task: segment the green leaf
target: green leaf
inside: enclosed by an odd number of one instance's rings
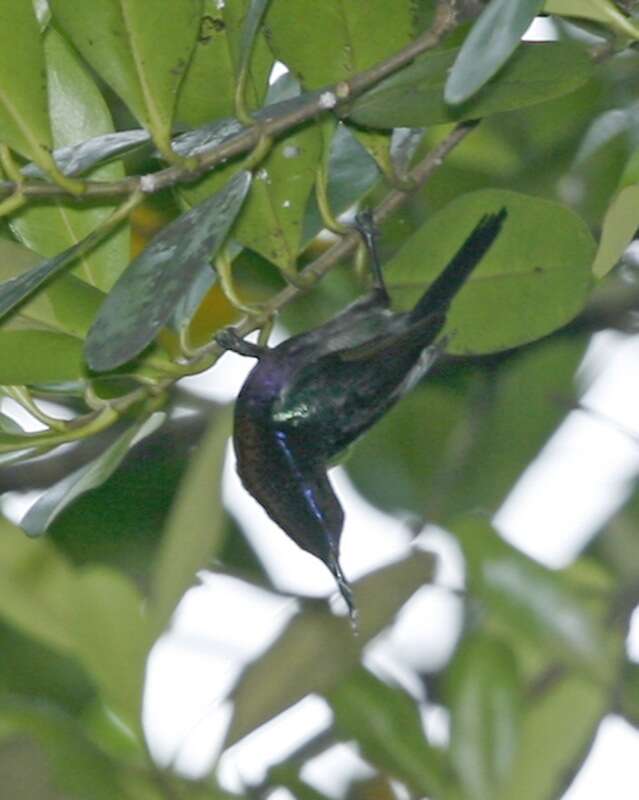
[[[237,224],[233,230],[233,239],[254,250],[287,272],[295,271],[301,243],[304,214],[316,175],[316,169],[321,153],[321,136],[316,126],[310,126],[279,141],[255,174],[252,190]]]
[[[592,268],[594,276],[601,279],[614,268],[635,236],[639,222],[638,204],[639,200],[639,185],[632,185],[622,189],[611,202],[604,218],[600,242]]]
[[[586,755],[600,721],[608,709],[610,701],[608,690],[578,676],[568,675],[550,683],[550,687],[540,696],[534,696],[523,718],[519,748],[506,783],[497,800],[536,800],[561,796],[565,792],[567,776],[575,774]]]
[[[261,24],[267,6],[271,0],[250,0],[244,21],[240,44],[238,72],[238,77],[248,69],[259,28]]]
[[[150,137],[147,131],[140,129],[106,133],[90,137],[85,140],[75,144],[58,147],[52,153],[55,162],[62,173],[68,176],[82,175],[100,162],[109,160],[149,141]],[[22,174],[27,177],[44,177],[44,173],[37,165],[30,163],[21,169]],[[91,119],[87,121],[91,123],[95,120]]]
[[[453,106],[447,105],[444,98],[444,87],[459,50],[430,53],[415,60],[412,65],[380,83],[356,100],[348,117],[357,123],[375,128],[416,127],[481,118],[494,114],[541,103],[574,91],[586,82],[593,73],[593,66],[581,47],[570,42],[555,43],[522,44],[505,66],[471,99],[461,105]]]
[[[176,114],[177,121],[190,126],[197,125],[235,114],[235,85],[240,66],[240,51],[243,25],[249,0],[235,0],[231,3],[220,4],[217,0],[204,0],[199,37],[180,90]],[[250,77],[247,88],[247,100],[257,108],[262,104],[268,85],[268,79],[273,63],[273,58],[263,35],[259,34],[255,42],[250,67]]]
[[[639,28],[632,19],[624,15],[611,0],[545,0],[544,10],[548,13],[591,20],[602,23],[618,35],[635,39],[639,39]]]
[[[345,680],[339,682],[326,696],[335,715],[335,723],[339,737],[355,739],[363,756],[382,771],[405,783],[421,796],[445,797],[447,779],[441,754],[430,745],[425,737],[418,707],[414,699],[401,689],[389,686],[361,667]]]
[[[52,279],[60,273],[95,241],[99,238],[102,233],[96,230],[93,234],[52,258],[43,261],[37,266],[5,282],[0,285],[0,319],[13,309],[36,292],[45,282]]]
[[[210,565],[210,561],[222,545],[225,523],[221,495],[221,480],[224,457],[230,431],[230,421],[228,413],[220,411],[216,413],[206,434],[181,483],[166,526],[161,546],[157,554],[151,578],[151,605],[154,624],[159,632],[165,627],[183,594],[195,581],[196,572]]]
[[[29,327],[44,327],[66,333],[80,338],[84,338],[104,298],[103,293],[72,275],[59,275],[56,280],[22,305],[2,325],[20,328],[25,325]],[[26,274],[42,265],[42,257],[14,241],[0,240],[0,282],[8,281]],[[0,297],[4,289],[0,283]]]
[[[413,0],[394,0],[391,15],[386,0],[325,0],[321,3],[309,3],[304,0],[287,0],[287,2],[272,2],[266,20],[268,39],[276,58],[288,66],[305,89],[315,89],[347,79],[399,51],[413,39]],[[389,139],[373,132],[355,132],[357,137],[383,168],[389,165]]]
[[[75,145],[97,135],[113,133],[113,124],[109,110],[92,76],[63,37],[51,28],[45,36],[45,55],[48,90],[48,98],[54,146],[58,148]],[[108,218],[113,210],[115,204],[93,204],[89,207],[78,208],[77,204],[60,202],[25,208],[10,218],[11,229],[20,241],[45,257],[52,257],[82,240]],[[82,255],[74,269],[75,274],[87,282],[104,290],[109,290],[128,262],[129,244],[129,226],[121,226],[119,230],[90,251]],[[88,177],[94,180],[112,181],[125,177],[122,163],[112,163],[94,170]]]
[[[486,82],[492,78],[507,61],[518,46],[522,37],[541,8],[545,0],[491,0],[474,24],[457,55],[454,65],[445,86],[444,98],[447,103],[458,105],[466,101],[476,93]]]
[[[338,215],[359,201],[379,178],[380,172],[375,162],[346,125],[338,124],[328,147],[327,160],[328,185],[327,190],[330,209],[334,215]],[[308,242],[324,227],[314,194],[310,195],[304,219],[302,242]]]
[[[405,244],[385,270],[394,297],[404,309],[413,305],[424,289],[449,261],[484,214],[506,206],[508,217],[498,238],[453,302],[445,330],[454,335],[447,347],[448,352],[460,354],[488,353],[515,347],[539,338],[566,324],[584,307],[592,286],[591,264],[594,257],[594,241],[584,222],[570,210],[553,202],[508,191],[488,189],[461,196],[432,217]]]
[[[137,735],[141,736],[141,715],[146,661],[153,639],[142,596],[128,579],[115,571],[102,567],[90,567],[78,571],[67,591],[71,590],[73,601],[67,621],[73,639],[73,651],[103,691],[105,700]]]
[[[305,89],[316,89],[348,78],[398,51],[411,40],[413,5],[409,0],[395,0],[391,15],[386,0],[349,0],[348,4],[340,0],[325,0],[321,3],[309,3],[305,0],[289,0],[282,2],[272,2],[266,17],[266,24],[268,40],[277,59],[287,65]]]
[[[523,687],[516,661],[510,648],[504,643],[485,634],[478,634],[464,639],[447,677],[448,697],[451,714],[451,734],[450,749],[453,765],[466,796],[478,800],[493,800],[508,776],[518,748],[522,714]]]
[[[78,723],[55,709],[27,701],[6,700],[0,703],[0,748],[5,754],[12,752],[26,770],[43,768],[43,773],[36,778],[39,788],[38,793],[24,795],[24,775],[14,783],[8,772],[0,766],[3,790],[8,796],[40,800],[52,797],[45,788],[46,783],[57,792],[54,797],[77,800],[111,800],[115,797],[122,797],[123,786],[120,780],[116,763],[108,757],[91,741]],[[32,749],[29,765],[19,758]],[[56,790],[62,790],[65,795],[59,795]],[[43,779],[46,774],[49,780]]]
[[[494,369],[460,368],[457,373],[448,368],[441,378],[431,377],[407,396],[357,444],[346,466],[358,489],[375,505],[393,512],[399,509],[439,521],[477,507],[494,514],[520,476],[539,452],[567,413],[575,394],[574,375],[589,341],[585,338],[552,339],[521,351]]]
[[[34,542],[6,521],[0,521],[0,616],[23,632],[59,652],[76,657],[103,691],[105,699],[136,733],[140,734],[140,712],[146,656],[153,641],[144,613],[142,598],[130,582],[114,571],[102,568],[76,570],[45,541]]]
[[[177,304],[205,263],[214,255],[222,244],[243,203],[251,182],[250,172],[240,172],[220,192],[187,212],[161,230],[142,253],[132,262],[106,299],[88,335],[85,350],[87,360],[91,368],[97,371],[105,371],[116,368],[138,355],[153,339],[170,318]]]
[[[83,343],[78,339],[63,333],[41,330],[0,330],[0,351],[2,355],[0,362],[0,385],[27,385],[62,382],[80,379],[86,376],[83,355]]]
[[[21,527],[32,536],[43,535],[58,515],[78,497],[102,485],[114,472],[132,447],[138,442],[156,430],[164,422],[165,414],[158,412],[132,426],[97,458],[65,477],[46,491],[29,510],[21,522]]]
[[[20,0],[5,0],[0,7],[0,139],[27,159],[31,159],[46,170],[50,163],[49,149],[52,145],[47,108],[44,60],[40,32],[31,2]]]
[[[145,0],[96,0],[90,4],[78,4],[73,0],[53,0],[50,4],[54,18],[84,58],[100,76],[124,101],[140,122],[151,132],[156,143],[163,153],[168,152],[171,127],[179,86],[190,59],[199,30],[202,5],[201,0],[155,0],[151,5]]]
[[[227,747],[312,692],[327,693],[354,668],[366,643],[388,625],[401,606],[419,587],[432,579],[433,557],[425,553],[417,553],[411,557],[368,575],[354,584],[355,599],[361,615],[358,636],[354,636],[347,619],[336,617],[327,611],[305,610],[294,618],[284,632],[265,654],[246,668],[233,691],[234,713],[226,740]],[[285,682],[278,679],[284,674],[288,677]]]
[[[10,694],[12,697],[57,707],[74,717],[83,715],[95,703],[96,695],[95,686],[88,680],[88,676],[74,659],[56,652],[25,634],[15,627],[0,621],[0,648],[3,654],[0,660],[0,696],[5,697]]]
[[[556,656],[597,680],[608,681],[612,667],[606,642],[604,626],[561,572],[550,570],[524,555],[500,539],[487,520],[476,517],[461,517],[451,525],[451,529],[461,545],[467,565],[469,589],[497,619],[503,619],[538,646],[551,647]]]

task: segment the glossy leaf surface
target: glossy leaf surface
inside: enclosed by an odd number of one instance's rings
[[[130,265],[109,295],[88,335],[85,352],[90,367],[98,372],[114,369],[139,354],[153,339],[161,328],[168,322],[175,307],[205,263],[211,258],[222,244],[243,203],[251,182],[250,173],[242,172],[233,178],[220,192],[184,214],[161,230],[147,247]]]
[[[477,92],[506,62],[518,46],[521,38],[543,5],[543,0],[491,0],[474,24],[472,29],[459,52],[445,87],[444,97],[446,102],[455,105],[465,102]]]
[[[450,50],[424,55],[407,68],[380,83],[355,101],[350,118],[359,124],[377,128],[416,127],[482,118],[494,114],[545,102],[555,97],[571,93],[584,84],[593,74],[592,64],[579,46],[568,43],[544,43],[521,46],[500,72],[467,102],[457,106],[447,105],[444,99],[444,86],[459,51]]]

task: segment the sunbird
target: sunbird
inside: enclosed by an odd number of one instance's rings
[[[229,327],[215,337],[221,347],[258,360],[239,392],[235,406],[233,438],[239,476],[245,488],[298,546],[320,559],[332,573],[354,621],[356,613],[351,589],[340,565],[339,549],[345,514],[326,473],[338,455],[380,419],[401,398],[423,377],[446,344],[445,336],[437,342],[452,300],[496,239],[508,214],[504,207],[498,213],[484,215],[446,267],[424,293],[411,311],[392,312],[376,244],[376,232],[371,213],[358,214],[355,223],[369,251],[373,280],[372,290],[321,326],[292,337],[272,349],[244,341]]]

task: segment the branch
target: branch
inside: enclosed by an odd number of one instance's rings
[[[257,316],[246,317],[233,329],[236,334],[243,337],[259,328],[282,308],[303,292],[310,290],[319,280],[338,264],[353,254],[361,242],[360,234],[353,228],[341,237],[336,243],[303,269],[297,286],[289,285],[278,293],[266,304],[262,307],[262,312]],[[416,166],[406,174],[406,182],[412,188],[403,190],[395,189],[389,192],[373,211],[374,224],[380,224],[407,201],[416,191],[424,186],[428,180],[442,165],[445,159],[465,138],[477,125],[479,121],[469,121],[460,124]],[[184,374],[201,371],[211,366],[224,351],[214,342],[203,348],[189,364]]]
[[[292,129],[329,111],[344,111],[350,102],[380,81],[412,62],[417,56],[437,46],[458,24],[455,0],[440,0],[433,26],[414,41],[398,53],[351,78],[307,94],[305,102],[286,101],[272,106],[272,115],[265,109],[261,120],[222,143],[189,158],[190,169],[183,164],[174,165],[147,176],[130,176],[118,181],[84,181],[84,190],[79,198],[56,184],[39,181],[24,181],[19,184],[13,181],[0,181],[0,197],[14,194],[19,189],[25,198],[60,199],[77,201],[107,199],[130,194],[136,190],[149,195],[180,183],[192,182],[218,165],[242,154],[252,151],[264,137],[275,138],[280,137]]]

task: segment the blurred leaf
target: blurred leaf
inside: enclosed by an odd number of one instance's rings
[[[453,107],[446,104],[443,93],[449,72],[459,52],[455,50],[430,53],[415,60],[413,64],[381,82],[354,102],[349,118],[360,124],[380,128],[415,127],[483,118],[488,115],[545,102],[551,99],[574,91],[591,77],[593,69],[589,59],[578,45],[566,42],[558,43],[551,42],[521,45],[505,66],[471,99],[460,105]]]
[[[622,189],[616,196],[609,206],[604,219],[600,242],[592,269],[595,277],[602,278],[617,264],[628,246],[635,236],[639,223],[639,185],[632,185]]]
[[[26,634],[64,654],[76,657],[104,692],[105,699],[136,733],[140,732],[140,710],[146,656],[152,643],[148,625],[143,616],[142,598],[125,578],[114,571],[102,568],[75,570],[44,541],[34,542],[6,521],[0,539],[0,616]]]
[[[372,503],[390,511],[407,510],[432,520],[443,521],[450,515],[477,508],[494,513],[530,463],[541,450],[574,401],[574,374],[583,356],[588,339],[576,338],[547,340],[518,353],[491,367],[446,365],[441,367],[441,373],[427,378],[358,442],[345,466],[357,487]],[[393,464],[392,475],[387,466]]]
[[[618,705],[617,710],[623,715],[625,719],[636,727],[639,727],[639,664],[631,661],[627,661],[624,663],[621,687],[617,699]]]
[[[30,703],[26,701],[0,701],[0,780],[7,797],[24,798],[21,789],[24,785],[15,774],[13,779],[2,754],[25,754],[25,749],[37,748],[27,763],[21,764],[28,772],[41,766],[44,773],[38,776],[37,783],[43,793],[46,785],[65,794],[54,796],[78,800],[112,800],[117,797],[122,797],[123,786],[119,778],[116,765],[89,740],[78,723],[58,711],[41,704]],[[39,800],[50,795],[35,794],[26,796]]]
[[[19,797],[23,800],[77,800],[66,793],[62,794],[54,785],[47,755],[41,747],[23,735],[5,743],[0,743],[0,782],[4,789]]]
[[[498,238],[452,304],[445,330],[455,333],[447,347],[448,352],[459,354],[480,354],[512,348],[541,337],[566,324],[584,307],[592,286],[591,262],[594,256],[594,242],[585,224],[569,209],[549,201],[508,191],[487,189],[459,197],[431,218],[405,244],[385,269],[389,287],[403,308],[412,306],[424,289],[449,261],[484,214],[507,207],[508,217]],[[424,261],[423,253],[428,253],[428,263]]]
[[[151,596],[153,623],[159,631],[167,625],[174,610],[187,589],[194,584],[196,572],[209,566],[211,560],[221,547],[226,525],[221,496],[221,481],[224,458],[230,430],[229,414],[219,410],[215,415],[207,432],[181,483],[168,520],[160,549],[156,557],[152,575]]]
[[[539,453],[565,418],[576,399],[575,375],[588,345],[588,337],[545,340],[508,360],[496,372],[489,370],[484,377],[482,394],[471,396],[457,435],[466,430],[468,438],[456,452],[452,440],[447,460],[441,465],[454,482],[441,504],[448,514],[480,507],[494,513],[521,476]],[[432,492],[425,509],[438,502]]]
[[[547,13],[556,14],[569,17],[583,18],[602,23],[621,36],[627,36],[633,39],[639,39],[639,29],[632,19],[623,15],[611,0],[545,0],[544,9]]]
[[[73,570],[54,550],[48,543],[36,543],[28,539],[20,530],[4,520],[0,520],[0,616],[19,630],[59,652],[73,654],[73,637],[69,628],[69,616],[75,601],[70,588],[73,582]]]
[[[356,582],[353,587],[355,600],[360,612],[358,637],[354,636],[347,619],[336,617],[327,611],[307,610],[294,617],[285,631],[266,653],[246,668],[233,691],[234,713],[225,744],[226,748],[312,692],[326,693],[355,668],[365,644],[387,626],[406,600],[422,585],[432,579],[433,559],[430,554],[417,553],[408,558],[372,573]],[[287,675],[287,680],[283,682],[276,676]]]
[[[361,666],[350,676],[338,683],[327,695],[335,716],[335,724],[341,738],[355,739],[363,756],[382,771],[405,783],[420,796],[445,797],[447,781],[442,754],[429,745],[424,734],[422,722],[416,701],[401,689],[389,686],[374,676]]]
[[[92,76],[63,37],[51,28],[47,33],[44,41],[48,99],[54,147],[71,146],[100,134],[110,134],[113,130],[113,123],[107,106]],[[46,257],[52,257],[82,240],[108,218],[115,206],[115,200],[109,204],[92,204],[87,207],[79,207],[75,202],[60,202],[28,207],[11,216],[10,224],[13,232],[27,246]],[[128,225],[122,225],[118,231],[81,256],[73,270],[77,276],[103,290],[111,287],[128,262],[129,238]],[[94,180],[117,180],[125,177],[122,163],[112,163],[94,170],[89,177]]]
[[[506,783],[497,800],[537,800],[562,796],[566,788],[567,778],[574,774],[586,756],[599,722],[609,707],[609,694],[607,689],[596,685],[580,677],[570,675],[560,679],[540,696],[533,696],[528,703],[521,730],[520,745]]]
[[[469,590],[497,619],[502,618],[539,646],[552,647],[556,657],[598,681],[608,682],[616,666],[610,659],[603,625],[562,573],[542,566],[500,539],[487,520],[477,517],[461,517],[450,527],[462,547],[467,568]]]
[[[74,640],[73,651],[104,692],[105,700],[125,722],[134,733],[141,737],[141,715],[146,661],[153,639],[141,596],[124,576],[104,567],[90,567],[77,572],[77,576],[66,588],[72,595],[72,608],[66,623],[70,628]]]
[[[50,0],[54,19],[68,36],[80,53],[105,82],[121,97],[137,118],[152,134],[160,149],[167,150],[178,89],[189,61],[198,34],[202,5],[201,0],[156,0],[151,4],[143,0],[95,0],[89,5],[79,5],[73,0]]]
[[[118,467],[131,447],[157,429],[164,421],[165,413],[157,412],[147,418],[140,420],[132,426],[97,458],[64,478],[46,491],[29,510],[21,522],[21,527],[32,536],[38,536],[44,534],[55,518],[79,496],[96,488],[104,483]]]
[[[27,385],[69,381],[85,377],[82,341],[66,334],[43,330],[0,330],[0,349],[2,356],[0,363],[0,385]]]
[[[146,248],[129,266],[106,299],[87,337],[85,353],[90,367],[97,371],[111,370],[134,358],[150,343],[158,332],[167,322],[192,281],[223,243],[228,231],[239,211],[250,186],[251,177],[249,172],[240,172],[217,194],[187,212],[161,230]]]
[[[446,83],[444,94],[445,102],[452,104],[461,104],[477,92],[506,62],[518,46],[522,37],[541,8],[545,0],[491,0],[474,24],[457,55],[455,63]]]
[[[17,628],[0,621],[0,650],[2,654],[0,661],[0,698],[11,697],[64,709],[65,713],[76,716],[86,713],[88,705],[95,701],[95,688],[84,671],[75,660],[57,652],[26,635]]]
[[[7,0],[0,6],[0,120],[1,140],[26,158],[34,161],[46,170],[50,163],[49,151],[51,143],[46,97],[46,86],[44,80],[44,59],[39,28],[31,3],[20,0]]]
[[[447,679],[449,704],[451,711],[451,737],[450,748],[452,760],[466,797],[476,800],[493,800],[509,774],[518,749],[522,716],[522,685],[516,661],[510,648],[499,640],[482,633],[464,639],[456,655]]]

